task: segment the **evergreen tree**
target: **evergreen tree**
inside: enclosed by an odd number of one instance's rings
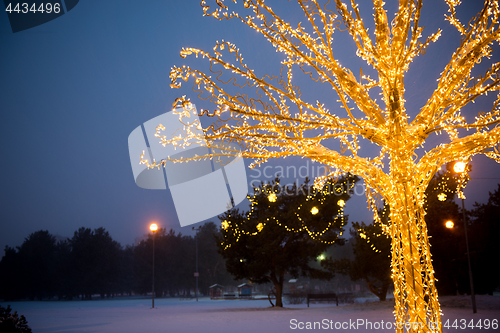
[[[342,215],[342,208],[350,196],[350,190],[358,178],[348,176],[335,183],[329,182],[320,190],[315,190],[308,184],[308,180],[301,186],[286,187],[279,184],[279,179],[254,189],[250,212],[244,213],[234,208],[219,217],[222,222],[221,234],[218,238],[219,253],[226,259],[226,269],[237,279],[246,279],[259,284],[272,282],[276,292],[276,306],[283,307],[282,296],[285,274],[289,274],[293,277],[305,276],[330,280],[334,275],[311,263],[335,241],[341,243],[342,226],[348,219]]]
[[[60,300],[63,299],[71,300],[73,298],[78,296],[78,292],[75,288],[72,278],[73,278],[71,269],[73,268],[72,261],[72,251],[70,243],[66,240],[67,241],[61,241],[57,243],[56,247],[55,266],[57,267],[54,273],[54,279],[56,283],[57,287],[57,295]]]
[[[74,233],[74,237],[70,240],[71,250],[71,268],[72,280],[77,294],[81,294],[83,299],[91,299],[91,295],[98,292],[102,298],[107,294],[109,296],[116,292],[116,288],[115,284],[118,279],[120,259],[120,252],[121,248],[120,244],[113,240],[107,231],[101,227],[93,231],[89,228],[81,228]]]
[[[29,235],[18,249],[19,259],[21,266],[17,268],[21,271],[21,281],[27,297],[32,300],[36,298],[41,299],[48,297],[53,297],[56,293],[56,285],[54,279],[54,272],[57,268],[55,264],[56,254],[56,244],[55,237],[50,234],[47,230],[40,230]]]
[[[24,315],[19,316],[15,310],[14,313],[11,313],[12,310],[8,304],[7,308],[0,307],[0,332],[5,333],[32,333],[31,328],[28,326],[27,321]]]
[[[203,294],[208,295],[209,293],[209,287],[215,284],[225,285],[231,283],[233,280],[230,274],[226,271],[224,258],[218,253],[217,238],[220,238],[220,232],[216,225],[212,221],[207,223],[203,224],[197,234],[198,240],[198,264],[200,276],[199,277],[199,289]]]
[[[492,295],[494,290],[500,287],[498,275],[493,272],[492,269],[500,256],[500,247],[497,238],[500,233],[500,183],[497,189],[493,193],[489,192],[489,198],[487,204],[478,204],[476,201],[474,210],[471,212],[472,218],[468,226],[471,257],[471,263],[474,279],[474,287],[476,292],[480,294],[485,293]]]
[[[5,301],[9,301],[21,298],[23,298],[25,290],[24,290],[22,282],[22,275],[20,270],[21,264],[19,259],[19,255],[16,250],[17,249],[7,246],[6,246],[4,250],[4,255],[0,263],[0,299],[4,299]]]

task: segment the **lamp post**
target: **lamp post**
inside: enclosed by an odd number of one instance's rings
[[[195,238],[196,259],[196,270],[194,274],[196,280],[195,295],[197,303],[198,301],[198,293],[197,295],[198,287],[198,279],[199,275],[198,268],[198,252],[197,239],[198,231],[202,228],[200,227],[196,228],[192,227],[193,228],[191,229],[196,231]]]
[[[473,281],[473,277],[471,267],[470,254],[468,242],[467,227],[465,210],[464,203],[465,196],[461,190],[458,191],[458,196],[462,201],[462,206],[464,226],[466,245],[468,264],[469,275],[471,294],[473,313],[477,313]],[[467,163],[460,161],[454,164],[454,171],[459,174],[465,175],[466,171]]]
[[[152,307],[154,310],[154,296],[155,292],[154,285],[154,260],[155,244],[155,232],[156,232],[158,228],[157,224],[154,223],[150,225],[150,230],[152,231],[153,235],[153,256],[152,275]]]

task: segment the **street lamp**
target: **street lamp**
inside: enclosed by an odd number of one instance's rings
[[[471,267],[470,254],[468,242],[467,229],[466,216],[465,212],[464,201],[465,197],[461,189],[458,189],[458,197],[462,199],[462,205],[463,217],[465,237],[468,263],[469,275],[471,294],[473,313],[477,313],[473,281],[473,277]],[[464,161],[459,161],[454,164],[453,170],[458,174],[461,174],[461,177],[465,178],[467,170],[467,165]],[[461,182],[462,188],[463,186],[463,179]]]
[[[197,244],[198,232],[201,228],[201,226],[197,228],[191,227],[193,228],[191,229],[196,231],[195,237],[196,255],[196,270],[194,274],[196,281],[195,294],[196,300],[198,303],[198,293],[197,295],[198,287],[198,279],[199,275],[198,268],[198,248]]]
[[[446,228],[451,229],[454,227],[454,222],[450,220],[448,221],[446,221],[445,224]]]
[[[156,232],[158,228],[157,224],[154,223],[150,225],[150,230],[152,231],[153,235],[153,254],[152,277],[152,307],[154,310],[154,295],[155,291],[154,286],[154,262],[155,238],[155,232]]]

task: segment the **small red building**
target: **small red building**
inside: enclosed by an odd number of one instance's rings
[[[215,284],[209,287],[210,297],[212,299],[222,298],[223,296],[223,291],[224,287],[223,286],[218,284]]]

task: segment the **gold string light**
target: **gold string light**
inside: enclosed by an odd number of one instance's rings
[[[456,7],[461,1],[446,0],[449,10],[446,19],[462,36],[460,44],[444,68],[429,99],[422,107],[412,106],[418,113],[410,118],[405,105],[404,77],[415,57],[423,54],[429,45],[440,37],[441,29],[421,41],[423,28],[420,24],[422,0],[401,1],[393,19],[388,19],[383,0],[373,0],[375,26],[373,34],[369,34],[355,0],[351,0],[349,5],[337,0],[333,10],[315,0],[297,0],[305,16],[305,21],[295,27],[284,20],[262,0],[244,0],[243,16],[229,9],[228,1],[217,0],[213,7],[202,0],[204,14],[219,20],[234,19],[262,34],[284,57],[280,74],[260,76],[244,63],[240,50],[233,43],[226,41],[217,42],[211,53],[191,47],[181,50],[182,58],[192,55],[207,59],[211,67],[209,74],[187,66],[173,67],[170,74],[172,88],[180,88],[183,82],[191,80],[199,97],[215,103],[214,111],[202,110],[198,114],[215,120],[200,136],[201,123],[190,120],[191,104],[186,97],[175,100],[174,107],[183,125],[183,132],[170,138],[161,135],[162,128],[158,126],[157,135],[163,144],[184,147],[195,144],[212,149],[210,154],[171,161],[178,162],[235,156],[252,159],[251,167],[257,166],[273,158],[299,156],[321,163],[329,168],[325,175],[315,178],[315,184],[319,189],[330,178],[347,172],[363,178],[369,207],[373,210],[375,220],[380,220],[377,213],[378,203],[383,199],[390,207],[390,224],[382,224],[383,232],[392,237],[392,278],[394,282],[395,308],[394,313],[396,322],[419,323],[417,332],[439,332],[443,329],[424,215],[425,192],[433,176],[442,165],[455,160],[467,160],[477,154],[483,154],[499,162],[500,122],[500,94],[494,101],[491,110],[482,110],[472,121],[460,113],[464,107],[489,92],[498,94],[500,87],[500,62],[492,62],[481,76],[474,77],[473,70],[478,62],[493,58],[493,43],[500,41],[499,17],[499,1],[485,1],[483,10],[465,26],[456,16]],[[379,75],[373,78],[361,72],[358,78],[334,56],[333,35],[342,22],[356,45],[357,53]],[[300,89],[292,84],[292,69],[298,69],[314,81],[330,86],[338,96],[339,106],[333,113],[320,101],[308,102],[300,95]],[[380,154],[374,158],[359,156],[360,140],[380,146]],[[443,141],[422,154],[415,153],[433,133],[446,135]],[[161,167],[165,162],[147,161],[142,155],[140,161],[150,167]],[[234,142],[242,145],[242,152],[225,148]],[[329,147],[331,140],[339,140],[340,152]],[[371,97],[380,91],[382,98],[379,102]],[[223,78],[221,73],[232,73],[232,79]]]
[[[312,188],[312,192],[307,195],[304,202],[294,209],[290,208],[294,213],[296,217],[295,221],[287,220],[296,227],[290,226],[281,222],[278,216],[271,216],[267,218],[265,223],[259,222],[254,228],[252,225],[253,214],[256,207],[259,203],[258,198],[262,192],[267,199],[269,209],[272,204],[276,202],[278,198],[277,194],[279,182],[274,185],[269,184],[259,189],[255,189],[253,197],[247,196],[250,203],[250,209],[243,220],[239,222],[226,219],[221,222],[221,226],[226,242],[221,244],[227,251],[231,246],[231,239],[238,243],[243,235],[250,237],[256,236],[263,230],[267,223],[273,222],[287,232],[295,233],[306,232],[309,237],[314,240],[326,244],[333,244],[337,239],[329,240],[323,238],[334,226],[339,230],[338,237],[342,236],[344,227],[347,221],[345,218],[343,208],[345,205],[345,200],[341,199],[337,200],[338,210],[338,214],[321,230],[313,231],[319,227],[312,222],[309,218],[302,218],[300,212],[305,206],[309,202],[315,203],[321,205],[325,203],[327,197],[345,195],[352,192],[353,187],[356,182],[356,178],[350,175],[346,175],[343,180],[337,179],[336,181],[330,180],[325,183],[323,189]],[[309,212],[314,216],[320,212],[315,205]],[[269,201],[269,196],[274,193],[276,196],[274,201]],[[317,209],[316,214],[313,214],[313,208]],[[288,191],[284,187],[282,191]],[[227,217],[231,218],[231,214]]]

